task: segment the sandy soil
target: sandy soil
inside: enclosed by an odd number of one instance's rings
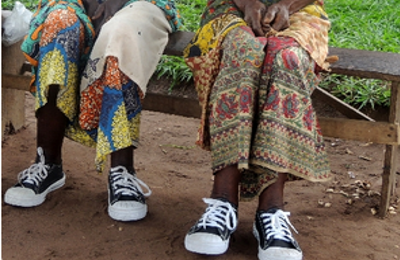
[[[138,176],[151,187],[153,194],[148,200],[149,214],[144,220],[132,223],[122,223],[110,219],[107,214],[107,174],[98,175],[94,169],[94,150],[66,140],[63,152],[67,182],[63,188],[49,195],[45,203],[39,207],[26,209],[12,207],[2,203],[2,259],[55,259],[59,260],[70,259],[175,259],[257,259],[257,243],[251,232],[256,201],[239,204],[239,227],[232,238],[230,248],[226,254],[218,257],[209,257],[192,254],[184,249],[183,240],[187,231],[203,212],[205,206],[201,199],[209,196],[212,182],[208,153],[193,146],[199,120],[195,119],[146,111],[142,114],[141,145],[135,153],[135,162]],[[329,183],[317,184],[301,181],[288,183],[285,192],[286,210],[291,212],[291,221],[299,232],[296,236],[304,252],[304,260],[350,259],[370,259],[379,260],[400,259],[400,208],[397,214],[389,214],[386,219],[380,219],[372,214],[370,209],[378,207],[384,146],[331,139],[326,139],[332,170],[336,175],[335,180]],[[27,93],[27,115],[26,128],[13,135],[6,136],[2,145],[2,197],[7,188],[16,182],[17,173],[31,164],[35,154],[35,119],[32,112],[33,100]],[[359,199],[349,200],[353,193],[358,193]],[[393,200],[392,206],[400,206],[399,201]],[[322,206],[318,203],[331,203],[330,207]],[[333,188],[334,193],[326,192]],[[400,195],[400,186],[396,190]]]

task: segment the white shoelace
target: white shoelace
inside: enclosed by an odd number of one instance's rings
[[[148,185],[139,179],[134,175],[128,172],[126,168],[122,166],[118,166],[111,169],[111,173],[110,174],[113,181],[112,185],[118,195],[119,194],[130,196],[131,195],[138,196],[137,190],[141,193],[146,197],[150,196],[152,192],[148,186]],[[147,190],[147,193],[144,193],[142,187]]]
[[[237,219],[236,212],[229,202],[224,202],[220,200],[209,198],[203,198],[203,200],[208,206],[205,213],[202,216],[196,225],[203,227],[204,229],[208,226],[211,227],[215,227],[224,230],[225,225],[228,230],[233,231],[237,228]]]
[[[36,186],[39,186],[40,182],[44,180],[48,175],[48,171],[50,167],[47,165],[45,165],[45,159],[43,150],[40,146],[39,148],[38,146],[37,151],[39,158],[39,162],[36,163],[32,165],[27,169],[23,171],[18,174],[18,179],[19,183],[23,186],[24,182],[26,185],[27,183],[32,184]]]
[[[290,212],[284,212],[281,210],[279,210],[274,213],[262,213],[260,217],[263,220],[264,228],[266,231],[266,239],[269,240],[272,235],[275,239],[279,239],[288,242],[293,242],[293,238],[290,231],[289,227],[293,229],[297,234],[298,232],[294,227],[289,220]]]

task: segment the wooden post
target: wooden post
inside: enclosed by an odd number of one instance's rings
[[[10,128],[14,130],[18,130],[24,126],[25,118],[25,111],[24,107],[25,99],[25,91],[13,89],[5,88],[2,83],[2,130],[2,138],[7,125],[11,127]],[[24,63],[25,59],[20,48],[22,41],[19,42],[8,47],[2,46],[2,74],[20,75],[21,69],[22,64]]]
[[[385,154],[382,178],[381,204],[380,206],[379,215],[382,218],[386,216],[388,209],[390,205],[390,197],[394,194],[396,181],[396,169],[397,159],[399,155],[399,144],[395,145],[386,145],[386,150]],[[400,82],[393,80],[391,88],[391,94],[389,118],[389,122],[397,124],[400,124]]]

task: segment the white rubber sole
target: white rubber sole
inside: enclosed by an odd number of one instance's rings
[[[60,188],[65,185],[65,181],[66,177],[64,173],[63,178],[54,183],[50,186],[41,194],[36,194],[30,189],[22,187],[12,187],[7,190],[4,197],[4,202],[8,204],[13,206],[24,207],[32,207],[37,206],[41,204],[45,201],[47,194]]]
[[[303,258],[302,253],[295,249],[286,248],[278,247],[273,247],[266,249],[268,250],[262,250],[259,246],[258,251],[258,259],[261,260],[302,260]]]
[[[200,233],[187,234],[184,241],[185,248],[189,251],[194,253],[208,255],[218,255],[222,254],[226,252],[229,246],[229,239],[224,241],[217,235],[212,234],[203,232],[198,232]]]
[[[109,201],[108,206],[108,213],[111,218],[118,221],[137,221],[143,219],[147,214],[147,205],[136,201],[120,201],[111,205]]]

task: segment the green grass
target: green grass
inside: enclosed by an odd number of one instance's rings
[[[330,33],[330,46],[348,48],[377,51],[400,53],[400,0],[351,0],[353,1],[341,0],[337,1],[329,0],[325,2],[325,7],[330,17],[332,23],[332,27]]]
[[[377,51],[400,53],[400,0],[325,0],[325,7],[332,23],[332,27],[329,34],[330,38],[330,46],[336,47]],[[354,78],[338,75],[330,75],[319,85],[328,90],[346,102],[358,108],[369,106],[373,108],[377,105],[388,105],[390,95],[387,82]],[[191,80],[192,76],[181,57],[177,57],[163,56],[163,57],[154,75],[156,77],[166,76],[171,78],[172,82],[171,88],[176,85],[181,81],[187,82]],[[175,0],[183,18],[184,24],[183,31],[196,31],[198,28],[201,14],[206,4],[207,0]],[[12,9],[13,1],[5,0],[2,3],[2,9]],[[35,2],[30,0],[24,0],[22,1],[29,9],[33,10]]]
[[[350,1],[342,0],[337,1],[329,0],[325,2],[325,7],[330,17],[332,23],[332,27],[329,34],[330,38],[330,46],[345,48],[387,52],[400,53],[400,0],[354,0]],[[359,109],[366,107],[385,106],[389,105],[390,95],[389,84],[388,82],[371,79],[362,79],[337,75],[330,75],[319,85],[326,89],[349,104],[354,106]]]
[[[36,6],[38,1],[34,0],[21,0],[20,2],[24,4],[26,8],[32,11],[34,10],[35,6]],[[15,1],[9,0],[4,0],[1,2],[2,8],[2,10],[12,10],[14,6]]]

